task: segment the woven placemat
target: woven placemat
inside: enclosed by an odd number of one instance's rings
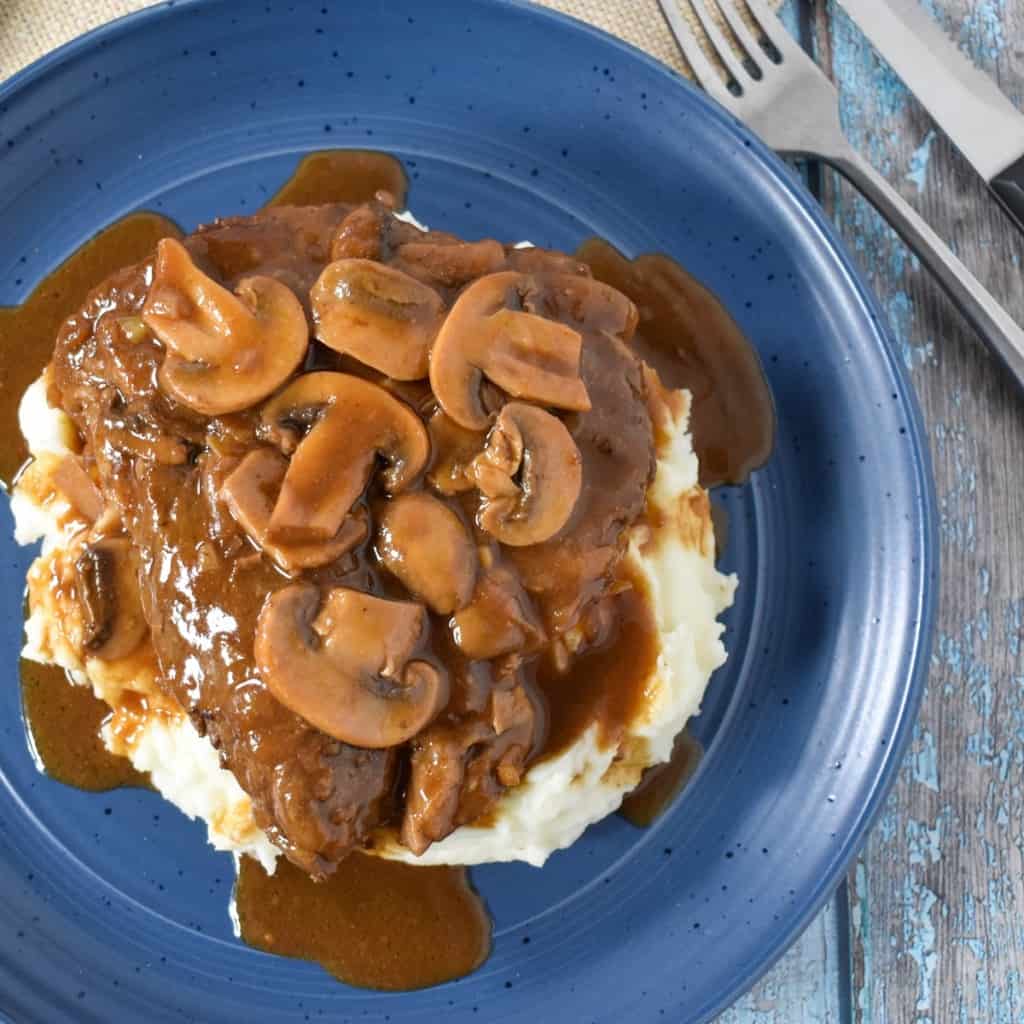
[[[0,81],[47,52],[83,33],[110,20],[148,6],[150,0],[78,0],[77,4],[63,0],[0,0]],[[656,0],[541,0],[542,4],[587,22],[629,42],[683,73],[687,70],[667,29]],[[687,0],[680,0],[680,7],[687,16],[692,17]]]

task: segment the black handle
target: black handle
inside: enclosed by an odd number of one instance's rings
[[[1024,157],[1022,157],[1004,171],[999,173],[991,182],[991,187],[1004,206],[1007,211],[1014,219],[1020,229],[1024,232]]]

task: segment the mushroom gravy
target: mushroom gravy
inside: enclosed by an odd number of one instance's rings
[[[595,238],[584,241],[575,254],[590,267],[595,277],[619,289],[634,301],[641,317],[631,348],[656,371],[667,388],[688,388],[692,396],[690,428],[700,465],[700,482],[705,488],[745,482],[750,473],[763,465],[771,454],[775,430],[774,408],[757,352],[717,297],[672,259],[662,254],[644,254],[630,261],[604,240]]]
[[[104,791],[127,786],[149,787],[147,776],[134,768],[128,759],[108,752],[100,736],[100,728],[111,709],[87,687],[72,684],[61,667],[20,659],[20,673],[23,710],[34,753],[48,775],[67,785],[90,791]]]
[[[257,805],[259,822],[297,864],[314,875],[336,872],[323,887],[282,861],[276,881],[245,861],[237,895],[244,936],[252,944],[288,955],[308,956],[355,984],[397,988],[432,983],[470,970],[486,952],[490,934],[469,889],[461,912],[469,939],[443,970],[406,961],[382,978],[370,962],[344,961],[325,917],[320,942],[304,929],[303,913],[269,923],[258,911],[262,900],[302,900],[327,907],[359,887],[374,889],[394,870],[443,895],[467,883],[456,870],[410,868],[358,855],[337,861],[377,823],[397,823],[419,757],[419,826],[402,830],[414,850],[464,822],[485,818],[506,785],[514,785],[531,760],[564,748],[594,719],[611,740],[636,708],[655,655],[654,628],[640,588],[615,571],[623,529],[641,513],[653,440],[631,349],[657,355],[660,370],[674,386],[686,385],[689,368],[703,384],[699,399],[712,408],[695,443],[715,466],[710,479],[739,479],[763,458],[771,444],[771,408],[762,376],[752,376],[750,349],[736,348],[724,313],[708,335],[694,330],[694,305],[672,301],[672,287],[700,289],[661,256],[652,301],[645,276],[610,248],[591,241],[578,254],[640,307],[639,329],[627,348],[614,338],[627,327],[628,308],[602,297],[582,316],[546,291],[518,288],[510,311],[530,313],[583,334],[581,378],[593,396],[604,389],[636,415],[607,427],[608,405],[557,412],[553,418],[570,425],[583,467],[579,496],[552,540],[517,548],[499,545],[474,523],[484,504],[466,484],[462,445],[479,455],[486,433],[441,420],[425,382],[389,383],[389,390],[423,417],[434,450],[422,486],[407,491],[437,501],[480,545],[474,614],[456,610],[462,649],[445,627],[444,611],[429,610],[402,658],[448,674],[448,701],[427,742],[415,735],[403,756],[330,739],[280,704],[260,681],[251,646],[265,594],[282,593],[306,546],[348,542],[337,534],[271,542],[263,525],[221,495],[228,477],[277,430],[290,457],[324,420],[316,408],[294,410],[267,434],[246,410],[204,415],[167,401],[153,381],[164,349],[137,330],[153,277],[151,262],[114,276],[102,301],[96,298],[64,330],[66,363],[59,390],[72,398],[91,453],[111,462],[100,471],[105,494],[123,505],[127,527],[143,551],[143,598],[169,688],[223,752]],[[448,307],[469,280],[501,272],[530,277],[587,273],[578,259],[538,250],[515,251],[491,242],[463,244],[440,232],[420,233],[390,220],[387,201],[352,211],[340,206],[219,222],[186,240],[187,252],[200,270],[231,288],[246,276],[263,273],[305,296],[328,259],[379,260],[420,281]],[[382,601],[407,600],[417,574],[370,526],[400,499],[371,479],[366,498],[356,502],[355,528],[367,533],[330,565],[297,570],[318,587],[356,589]],[[382,189],[401,200],[405,181],[397,162],[359,156],[361,180],[355,193],[337,185],[348,156],[331,154],[309,157],[274,201],[363,202]],[[313,299],[314,324],[322,327],[302,364],[310,370],[380,382],[380,374],[331,345]],[[116,411],[79,391],[85,366],[144,399]],[[200,621],[232,624],[227,632],[212,627],[206,668],[217,684],[185,668],[190,653],[186,625]],[[515,422],[476,475],[497,492],[484,498],[500,507],[505,448],[526,432]],[[108,244],[106,261],[88,284],[151,253],[156,237],[135,252],[102,241],[115,225],[80,252]],[[242,496],[279,495],[281,476],[269,459]],[[185,584],[167,590],[153,577],[157,560],[175,557]],[[727,384],[730,358],[749,393],[715,403],[716,387]],[[759,430],[735,432],[727,415],[735,407],[758,410]],[[31,338],[46,352],[57,321],[82,301],[81,292]],[[0,370],[8,374],[16,344],[0,318]],[[119,356],[112,362],[93,351],[79,358],[98,332]],[[582,652],[566,662],[567,650],[541,640],[570,633]],[[430,300],[406,307],[412,328],[430,318]],[[489,416],[502,392],[485,382],[478,399]],[[8,389],[5,414],[14,420],[21,380]],[[351,272],[333,293],[359,293],[361,281]],[[33,732],[57,727],[57,715],[33,721]],[[378,290],[365,305],[371,312],[389,299]],[[298,616],[297,629],[317,631],[317,620]],[[673,357],[678,336],[688,339],[678,367]],[[582,553],[597,555],[598,571],[583,565]],[[721,333],[730,352],[714,360]],[[451,772],[433,770],[461,764],[453,791]],[[431,609],[449,600],[419,595]],[[556,366],[561,384],[573,375]],[[228,578],[216,567],[233,561]]]
[[[483,963],[491,948],[491,928],[486,909],[471,885],[465,868],[416,866],[355,853],[340,863],[332,876],[318,885],[293,864],[281,859],[271,877],[255,859],[242,857],[234,893],[235,907],[243,938],[251,946],[276,954],[314,960],[342,981],[361,987],[388,990],[409,990],[437,984],[465,975]]]
[[[333,203],[347,203],[355,205],[373,200],[379,191],[391,195],[396,208],[404,209],[408,182],[407,175],[401,163],[393,157],[380,151],[345,149],[341,150],[326,150],[310,153],[300,161],[294,173],[268,202],[267,206],[293,205],[297,206]]]
[[[53,365],[53,391],[84,437],[84,458],[131,541],[117,550],[134,568],[164,687],[213,743],[253,801],[256,821],[298,866],[320,877],[382,824],[399,823],[401,841],[416,853],[487,811],[545,747],[543,697],[529,676],[539,655],[548,651],[562,670],[614,632],[624,531],[641,515],[653,464],[653,437],[641,368],[624,343],[637,317],[629,300],[580,274],[566,275],[567,257],[532,250],[526,271],[521,257],[494,244],[469,243],[404,225],[381,203],[358,206],[284,207],[216,223],[185,240],[160,242],[157,259],[114,274],[61,329]],[[314,295],[313,371],[293,376],[307,346],[305,315],[296,297],[308,294],[328,263],[362,260],[373,250],[379,261],[429,280],[388,299],[388,277],[332,290],[339,301],[391,315],[390,301],[401,305],[392,331],[410,333],[423,307],[400,304],[426,286],[450,308],[434,345],[429,391],[414,369],[407,384],[389,383],[346,350],[351,335],[334,336]],[[443,442],[428,437],[428,423],[444,416],[475,437],[475,458],[457,467],[460,478],[432,482],[428,458],[446,456]],[[384,512],[414,497],[452,522],[462,553],[439,551],[440,533],[416,510],[399,538],[378,536]],[[454,558],[470,587],[446,603],[431,590],[441,555]],[[507,401],[489,432],[478,428],[472,404],[502,401],[486,379],[547,405]],[[565,694],[577,729],[596,715],[589,688]],[[111,589],[83,555],[79,596]],[[460,348],[492,322],[501,320],[490,348],[478,356]],[[240,364],[232,347],[246,330],[260,353],[259,360]],[[481,285],[498,287],[480,295],[488,313],[464,305]],[[594,690],[609,712],[624,712],[630,700],[608,701]],[[234,288],[258,309],[266,325],[231,294]],[[471,368],[499,351],[508,346],[503,362]],[[381,560],[381,549],[398,545],[400,557]],[[643,685],[638,671],[619,687]]]
[[[677,736],[670,760],[647,769],[636,788],[623,799],[619,814],[633,825],[643,828],[650,826],[673,801],[686,785],[700,764],[704,751],[700,743],[684,730]]]

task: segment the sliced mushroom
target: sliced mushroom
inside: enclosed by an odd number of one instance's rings
[[[494,566],[479,576],[472,600],[468,605],[456,613],[452,620],[452,634],[456,644],[465,655],[472,659],[489,659],[516,652],[536,649],[544,642],[545,634],[530,600],[515,574],[502,566]]]
[[[422,241],[408,242],[399,246],[396,253],[398,263],[407,273],[423,281],[449,287],[461,286],[474,279],[503,269],[506,262],[505,253],[501,244],[493,240],[483,240],[475,242],[453,241]]]
[[[168,237],[158,244],[152,285],[142,310],[142,319],[168,350],[158,375],[161,387],[177,401],[205,415],[220,415],[248,408],[276,390],[299,366],[308,347],[309,330],[302,304],[290,289],[271,277],[255,276],[240,281],[234,295],[202,272],[181,243]]]
[[[425,607],[416,603],[385,600],[347,588],[330,588],[321,605],[319,589],[311,584],[291,584],[269,598],[258,616],[254,648],[256,662],[263,681],[278,700],[321,731],[352,746],[374,749],[391,747],[405,742],[426,726],[447,702],[448,679],[437,667],[423,660],[410,660],[423,641],[428,622]]]
[[[445,412],[464,428],[485,430],[490,418],[481,401],[481,387],[484,376],[513,397],[563,409],[582,411],[590,409],[590,400],[580,374],[581,335],[568,326],[543,317],[509,308],[509,303],[520,304],[522,295],[537,288],[532,277],[514,272],[501,272],[478,279],[459,296],[438,333],[430,357],[430,380],[434,393]]]
[[[390,377],[400,380],[416,380],[427,377],[429,349],[440,325],[443,313],[443,301],[433,288],[394,268],[367,259],[342,259],[328,264],[310,292],[317,338],[331,349],[348,355]]]
[[[472,597],[478,568],[478,559],[475,545],[455,512],[440,500],[425,492],[417,492],[396,497],[384,506],[380,514],[377,541],[377,549],[381,562],[413,594],[439,614],[450,614],[465,605]]]
[[[334,536],[325,541],[304,543],[275,543],[267,537],[267,530],[273,509],[289,464],[286,458],[274,449],[260,448],[247,454],[225,480],[218,495],[227,505],[233,517],[255,544],[286,572],[293,573],[331,563],[365,541],[369,533],[366,511],[361,509],[345,518]]]
[[[337,534],[346,516],[365,488],[379,455],[390,464],[382,475],[385,491],[397,495],[421,473],[429,459],[430,443],[425,426],[415,412],[383,388],[361,378],[335,372],[316,372],[301,376],[267,404],[262,411],[262,422],[271,440],[285,451],[294,450],[265,534],[274,543],[303,544],[328,540]],[[312,422],[312,428],[301,439],[295,427]]]
[[[486,448],[473,462],[471,472],[484,496],[478,516],[479,525],[505,544],[517,547],[540,543],[553,537],[569,520],[582,488],[582,460],[575,442],[562,421],[544,410],[524,403],[514,402],[504,406],[489,434]]]
[[[84,621],[84,647],[89,655],[105,660],[113,660],[129,655],[140,645],[148,630],[140,602],[138,579],[128,537],[107,537],[86,545],[75,562],[78,590]]]
[[[468,474],[469,467],[475,457],[483,450],[486,436],[484,431],[466,430],[438,408],[430,417],[427,423],[431,444],[433,462],[427,477],[431,486],[443,495],[450,495],[473,489],[475,482]]]

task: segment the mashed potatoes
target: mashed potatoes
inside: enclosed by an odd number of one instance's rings
[[[715,570],[715,546],[706,492],[698,486],[698,467],[687,428],[688,404],[684,401],[661,427],[669,440],[659,446],[657,472],[647,499],[662,526],[653,538],[647,525],[632,530],[627,556],[647,580],[657,631],[658,656],[643,706],[618,748],[603,747],[595,724],[565,750],[532,766],[521,785],[507,792],[486,827],[462,826],[417,858],[386,835],[376,848],[379,855],[424,864],[470,864],[519,859],[540,867],[554,851],[570,846],[589,826],[615,810],[646,767],[669,759],[675,736],[697,712],[712,672],[726,660],[717,616],[731,603],[736,580]],[[191,817],[205,820],[214,848],[251,855],[272,871],[279,852],[254,823],[249,799],[208,742],[197,734],[188,719],[156,686],[154,660],[148,645],[120,661],[80,660],[82,618],[60,582],[71,575],[83,523],[54,473],[74,443],[74,429],[65,415],[47,404],[42,380],[28,390],[20,407],[20,425],[35,459],[20,479],[11,500],[19,543],[43,540],[42,552],[29,571],[30,616],[26,626],[26,658],[62,665],[77,685],[88,685],[113,709],[102,736],[109,749],[130,758],[135,767],[150,774],[155,789]]]

